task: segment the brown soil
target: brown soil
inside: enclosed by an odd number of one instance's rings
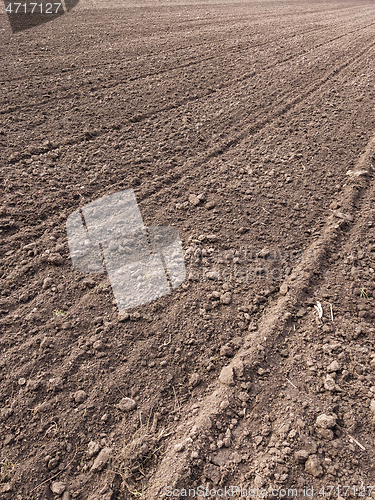
[[[0,215],[0,444],[0,499],[21,500],[71,498],[97,500],[176,497],[226,487],[233,498],[237,487],[262,497],[277,498],[295,487],[299,497],[332,497],[375,498],[375,347],[375,256],[374,213],[375,118],[374,109],[375,14],[373,1],[341,2],[152,2],[124,7],[114,1],[99,9],[82,0],[74,10],[47,24],[12,35],[5,13],[1,14],[0,135],[1,198]],[[175,292],[130,311],[129,318],[119,316],[108,277],[76,271],[70,258],[65,223],[70,214],[92,200],[129,188],[134,188],[145,226],[176,226],[182,239],[188,278]],[[136,407],[126,412],[123,398],[132,398]],[[324,315],[319,320],[318,302]]]

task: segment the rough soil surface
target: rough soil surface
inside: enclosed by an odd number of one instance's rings
[[[73,11],[47,24],[12,35],[5,13],[1,13],[0,134],[1,199],[0,214],[0,498],[5,500],[64,499],[100,500],[177,497],[204,491],[213,497],[224,489],[229,497],[253,496],[272,498],[290,496],[317,498],[375,498],[375,233],[375,118],[374,109],[375,13],[373,1],[343,2],[272,1],[254,2],[180,2],[95,6],[82,0]],[[92,200],[126,189],[134,188],[145,226],[176,226],[183,243],[187,277],[179,290],[119,316],[108,277],[76,271],[70,258],[65,225],[70,214]]]

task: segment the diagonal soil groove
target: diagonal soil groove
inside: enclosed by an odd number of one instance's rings
[[[284,337],[290,326],[297,309],[301,304],[301,299],[308,289],[314,279],[316,287],[320,286],[315,277],[327,263],[327,259],[332,248],[344,245],[344,241],[350,239],[350,226],[346,226],[346,222],[354,220],[356,213],[353,204],[359,197],[359,190],[355,179],[365,179],[360,190],[360,198],[373,199],[375,194],[374,173],[375,135],[368,144],[365,151],[361,156],[351,174],[353,181],[349,182],[338,203],[342,211],[339,216],[332,214],[326,221],[325,227],[319,239],[307,249],[301,262],[281,287],[286,292],[272,306],[265,310],[256,332],[246,336],[244,348],[237,353],[229,365],[223,368],[217,384],[212,388],[212,392],[200,403],[201,410],[198,415],[182,423],[178,428],[155,472],[148,482],[146,493],[147,498],[156,499],[171,488],[180,489],[188,484],[191,473],[191,448],[197,435],[209,433],[214,421],[218,420],[227,407],[227,402],[233,399],[238,387],[234,387],[236,377],[243,382],[247,380],[246,374],[257,369],[261,363],[268,364],[268,353],[272,353],[280,336]],[[186,448],[182,453],[176,454],[176,447],[182,442]]]
[[[130,10],[111,0],[107,8],[79,10],[59,22],[21,35],[0,36],[4,64],[1,77],[0,176],[0,497],[6,500],[41,500],[47,498],[102,500],[164,497],[163,485],[217,488],[239,484],[249,488],[301,488],[325,485],[370,485],[375,480],[372,411],[374,405],[375,319],[373,173],[356,175],[354,169],[367,170],[375,124],[373,6],[371,1],[310,4],[309,0],[223,3],[213,0],[163,5],[153,0]],[[134,188],[145,226],[174,226],[180,233],[187,272],[184,284],[172,293],[120,315],[108,278],[76,270],[71,262],[65,224],[71,213],[103,195]],[[111,248],[126,253],[131,242],[110,241]]]

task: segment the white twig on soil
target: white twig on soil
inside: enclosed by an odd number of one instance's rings
[[[314,305],[314,307],[317,311],[318,312],[318,316],[320,323],[318,326],[318,328],[322,328],[320,327],[324,324],[323,323],[321,318],[323,317],[323,311],[321,303],[318,301],[317,300],[317,305]]]
[[[353,437],[349,434],[348,433],[348,437],[353,441],[364,451],[367,449],[361,444]]]
[[[319,319],[321,319],[323,315],[323,310],[320,302],[318,301],[317,300],[317,305],[314,305],[314,308],[318,311]]]
[[[331,317],[332,323],[334,320],[333,311],[332,304],[330,304]]]
[[[171,342],[171,332],[169,335],[169,340],[166,344],[165,342],[162,344],[161,344],[160,348],[164,346],[168,346]]]
[[[287,380],[293,387],[297,389],[297,388],[287,377]]]

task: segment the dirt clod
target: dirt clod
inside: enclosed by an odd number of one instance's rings
[[[107,464],[111,458],[113,453],[112,449],[108,447],[104,447],[100,452],[96,458],[91,468],[91,472],[100,472]]]
[[[133,399],[126,397],[127,398],[122,398],[118,405],[118,407],[121,411],[126,412],[128,412],[132,410],[137,407],[136,403]]]

